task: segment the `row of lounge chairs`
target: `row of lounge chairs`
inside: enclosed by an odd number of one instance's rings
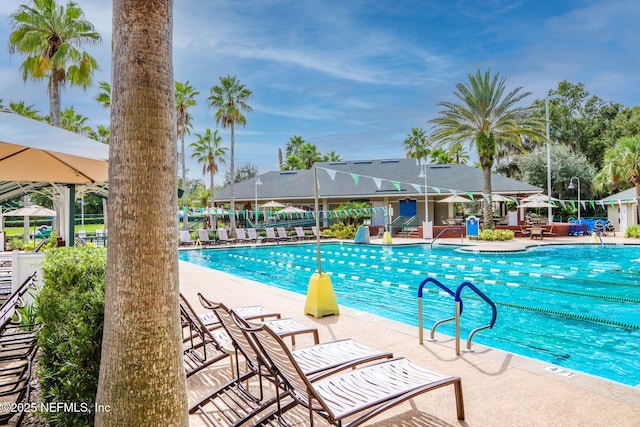
[[[24,307],[24,297],[29,290],[35,287],[35,273],[24,281],[22,285],[14,292],[0,308],[0,407],[0,424],[6,424],[13,421],[19,426],[22,422],[25,411],[16,411],[15,408],[29,401],[33,359],[36,353],[37,345],[36,333],[38,326],[29,323],[22,318],[19,309]],[[12,421],[15,416],[18,420]]]
[[[285,319],[259,306],[230,309],[221,303],[213,302],[198,293],[199,300],[208,313],[202,317],[195,314],[186,299],[182,298],[181,309],[204,327],[206,318],[211,321],[205,329],[214,336],[229,340],[219,345],[222,353],[233,353],[236,359],[234,378],[229,382],[212,390],[208,395],[190,406],[189,412],[198,416],[204,423],[216,426],[265,425],[287,425],[286,417],[299,417],[304,411],[288,411],[301,405],[308,412],[308,420],[296,420],[297,424],[314,426],[314,416],[320,416],[333,425],[356,426],[399,404],[420,394],[453,384],[458,419],[464,420],[464,409],[461,379],[428,371],[404,358],[394,358],[390,352],[375,350],[349,339],[316,344],[302,349],[290,349],[283,339],[286,335],[276,325]],[[188,375],[193,368],[186,355],[191,350],[188,344],[185,348],[185,367]],[[191,331],[185,328],[185,343],[190,344]],[[241,371],[238,357],[244,358],[246,367]],[[257,319],[266,321],[254,324]],[[209,317],[215,314],[215,321]],[[273,316],[274,320],[265,320]]]
[[[180,245],[188,246],[189,245],[195,245],[199,243],[204,246],[211,246],[219,244],[226,244],[247,243],[251,244],[267,242],[271,242],[302,241],[317,238],[317,229],[315,226],[311,227],[313,235],[307,235],[302,227],[297,226],[292,230],[296,234],[291,234],[283,227],[274,228],[270,227],[265,228],[266,236],[258,235],[256,228],[242,229],[244,228],[236,228],[236,238],[230,238],[228,229],[216,229],[217,238],[211,238],[209,234],[209,230],[203,229],[198,229],[198,237],[195,241],[191,237],[189,230],[180,230]]]

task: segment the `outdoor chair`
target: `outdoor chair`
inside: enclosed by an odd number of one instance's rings
[[[198,232],[199,239],[200,243],[204,246],[212,246],[216,244],[215,238],[214,240],[209,237],[209,233],[207,229],[199,229]]]
[[[228,232],[228,230],[224,229],[219,229],[217,230],[218,238],[219,242],[226,244],[231,244],[236,242],[236,238],[230,238]]]
[[[283,227],[277,227],[276,229],[278,236],[279,240],[288,240],[290,241],[295,240],[298,238],[295,236],[289,236],[287,233],[286,229]]]
[[[309,410],[309,419],[307,425],[314,426],[314,413],[326,419],[329,423],[340,426],[354,426],[359,425],[387,410],[420,394],[446,386],[453,385],[455,392],[457,419],[464,420],[464,409],[461,379],[428,371],[404,358],[391,359],[331,375],[327,373],[321,377],[310,377],[306,374],[282,340],[267,324],[260,327],[247,330],[256,340],[267,364],[278,379],[284,382],[291,397]],[[343,424],[346,419],[354,416],[358,417],[349,423]]]
[[[300,226],[295,226],[294,229],[296,233],[296,237],[300,240],[306,240],[314,237],[312,236],[307,236],[304,231],[304,229]]]
[[[521,225],[520,228],[520,232],[522,237],[527,236],[531,234],[531,228],[527,228],[527,227]]]
[[[195,245],[196,241],[192,240],[190,235],[190,231],[188,230],[181,230],[179,231],[180,235],[180,246],[184,246]]]
[[[314,238],[316,238],[317,240],[318,234],[318,230],[316,226],[313,226],[311,227]],[[327,236],[321,233],[320,234],[320,238],[331,238],[331,236]]]
[[[240,316],[247,320],[257,320],[264,321],[268,319],[280,319],[282,315],[278,312],[269,311],[259,304],[254,306],[247,306],[239,307],[234,309]],[[212,302],[206,298],[200,293],[198,293],[199,300],[201,304],[208,312],[198,315],[208,328],[214,328],[222,327],[216,315],[213,311],[217,305],[217,303]]]
[[[216,328],[212,328],[206,325],[195,312],[192,307],[182,294],[180,296],[180,311],[183,335],[183,358],[186,375],[188,377],[213,364],[223,359],[228,356],[228,352],[224,351],[224,347],[230,340],[224,329],[220,327]]]
[[[264,241],[262,236],[258,236],[257,231],[255,228],[247,228],[248,238],[252,241],[256,243]]]
[[[556,236],[556,232],[552,231],[554,230],[554,223],[553,222],[548,230],[543,228],[543,232],[542,230],[543,236],[549,236],[554,237]]]
[[[236,231],[237,242],[242,243],[248,243],[251,241],[250,240],[247,236],[245,229],[239,228],[237,228]]]
[[[276,236],[275,231],[276,230],[272,227],[267,227],[266,229],[265,227],[266,237],[266,241],[274,241],[279,242],[280,240],[278,236]]]
[[[221,323],[233,341],[236,353],[236,361],[241,353],[246,363],[246,372],[240,373],[239,364],[236,364],[235,380],[213,391],[190,408],[189,413],[200,412],[205,419],[211,420],[214,415],[227,414],[226,418],[234,414],[233,425],[242,425],[257,414],[276,403],[281,404],[265,419],[271,419],[297,403],[291,399],[286,402],[280,402],[275,398],[264,401],[262,376],[270,374],[268,370],[262,371],[262,358],[256,345],[247,333],[242,330],[239,324],[251,327],[235,310],[230,310],[223,304],[219,304],[213,309]],[[358,365],[392,357],[391,353],[381,352],[364,347],[352,340],[342,340],[318,345],[291,352],[308,376],[327,370],[348,369]],[[259,380],[257,394],[252,393],[245,382],[257,375]],[[267,376],[273,382],[275,378]],[[233,399],[228,397],[232,393]]]

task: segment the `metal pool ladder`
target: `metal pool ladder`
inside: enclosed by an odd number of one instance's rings
[[[474,335],[482,330],[493,328],[497,318],[497,308],[493,301],[489,298],[473,284],[467,281],[463,282],[457,287],[455,292],[444,285],[434,278],[429,277],[421,282],[418,291],[419,339],[419,343],[423,345],[423,305],[422,301],[423,289],[427,283],[433,283],[450,295],[454,297],[455,305],[455,316],[437,321],[433,326],[430,333],[430,340],[434,340],[435,332],[439,325],[455,320],[456,324],[456,355],[460,355],[460,318],[463,311],[463,304],[461,296],[462,289],[468,288],[475,292],[481,298],[491,306],[492,314],[490,322],[483,326],[473,329],[470,333],[467,339],[467,346],[466,351],[473,351],[471,347]]]

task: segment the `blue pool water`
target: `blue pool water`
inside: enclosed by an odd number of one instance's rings
[[[633,386],[640,386],[640,246],[540,246],[526,252],[489,254],[463,252],[456,248],[419,245],[389,247],[335,243],[323,243],[321,249],[322,269],[330,275],[338,304],[417,326],[417,288],[424,278],[433,277],[453,290],[463,281],[471,282],[494,301],[499,312],[495,328],[478,333],[472,341]],[[181,251],[180,259],[299,293],[305,294],[309,278],[317,269],[316,244],[303,244],[192,251]],[[425,286],[423,299],[426,336],[434,322],[453,315],[453,299],[434,286]],[[463,291],[464,308],[461,336],[464,340],[471,330],[487,323],[491,315],[489,306],[472,293]],[[438,327],[438,332],[454,336],[454,326],[452,322]]]

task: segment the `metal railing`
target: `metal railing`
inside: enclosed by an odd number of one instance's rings
[[[452,230],[459,230],[461,235],[461,243],[465,242],[464,241],[464,228],[462,227],[448,227],[444,229],[430,242],[430,247],[432,250],[434,244],[436,240],[442,236],[445,232]]]

